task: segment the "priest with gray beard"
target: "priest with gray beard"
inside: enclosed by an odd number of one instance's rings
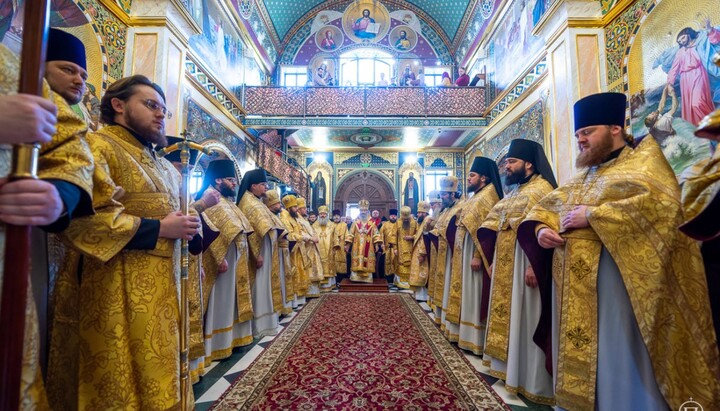
[[[279,233],[278,239],[279,259],[280,280],[282,301],[283,301],[282,315],[289,315],[293,310],[293,302],[295,298],[293,272],[290,262],[289,231],[280,218],[280,214],[282,210],[282,204],[277,190],[268,190],[265,194],[263,201],[272,214],[275,225],[282,228],[283,231]]]
[[[334,236],[335,226],[335,222],[329,221],[328,214],[328,206],[320,206],[318,210],[318,219],[311,225],[319,239],[317,246],[319,250],[323,268],[322,270],[324,278],[321,282],[321,293],[328,292],[334,288],[335,284],[335,267],[334,249],[337,245],[336,237]]]

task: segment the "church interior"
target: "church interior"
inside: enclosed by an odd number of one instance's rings
[[[713,55],[720,52],[720,8],[715,0],[166,0],[51,0],[50,24],[81,39],[87,58],[86,92],[74,110],[84,113],[90,132],[103,129],[101,101],[111,83],[139,73],[163,88],[165,101],[165,135],[183,137],[207,149],[191,164],[186,183],[191,198],[199,194],[211,162],[230,159],[238,183],[258,168],[265,170],[268,188],[285,204],[286,194],[305,199],[309,214],[339,215],[349,223],[368,208],[383,220],[407,205],[413,215],[452,177],[465,200],[466,185],[477,155],[494,160],[504,181],[504,163],[514,139],[530,140],[542,148],[559,186],[569,182],[579,173],[573,106],[578,99],[601,92],[621,93],[627,97],[623,127],[636,139],[654,138],[679,180],[696,163],[714,158],[716,142],[694,136],[702,119],[720,107],[720,67],[713,64]],[[483,356],[454,342],[431,302],[413,298],[413,289],[392,282],[377,295],[345,293],[339,279],[324,296],[294,306],[280,318],[276,334],[235,341],[189,366],[195,409],[472,409],[551,410],[554,398],[507,386],[504,373],[496,371]],[[24,2],[6,1],[0,10],[5,46],[17,53],[22,49]],[[694,83],[676,63],[689,37],[705,80]],[[362,341],[369,353],[350,344],[366,326],[378,333],[377,341]],[[40,313],[53,303],[50,290],[36,295]],[[40,314],[40,335],[47,338],[50,319]],[[357,363],[344,363],[339,346],[351,351]],[[39,360],[46,371],[49,350],[46,346]],[[695,104],[701,94],[710,98],[706,105]],[[328,299],[346,297],[345,303]]]

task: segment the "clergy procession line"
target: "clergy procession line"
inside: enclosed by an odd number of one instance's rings
[[[466,197],[462,196],[457,177],[443,177],[428,201],[402,207],[386,223],[370,213],[368,200],[360,200],[360,216],[349,222],[322,205],[316,222],[309,224],[305,198],[269,190],[265,170],[256,169],[240,175],[233,160],[209,161],[202,185],[185,216],[181,211],[181,157],[178,152],[163,157],[155,151],[177,140],[165,136],[166,101],[162,88],[142,75],[128,76],[110,85],[101,101],[103,129],[88,133],[85,120],[70,108],[82,94],[87,76],[82,42],[68,34],[52,29],[50,43],[67,52],[50,53],[48,63],[66,63],[68,80],[56,84],[49,69],[50,100],[12,94],[19,71],[17,56],[0,45],[2,102],[14,102],[16,111],[1,112],[4,144],[25,141],[11,131],[28,130],[29,138],[42,141],[38,180],[16,181],[0,185],[0,219],[3,223],[41,226],[63,252],[51,255],[51,266],[59,268],[55,280],[47,372],[41,373],[38,318],[33,299],[28,300],[21,386],[22,409],[90,410],[111,409],[153,410],[182,409],[182,396],[192,397],[191,390],[181,393],[181,345],[180,239],[189,241],[188,271],[189,363],[191,381],[197,381],[206,366],[258,338],[277,334],[279,319],[309,299],[330,291],[347,275],[350,281],[367,282],[383,275],[433,308],[435,321],[449,341],[478,356],[509,389],[533,401],[572,410],[641,410],[677,409],[691,397],[709,410],[720,406],[720,363],[699,244],[678,230],[684,220],[679,186],[657,143],[650,137],[636,143],[624,130],[626,99],[622,93],[601,93],[581,99],[574,107],[579,174],[559,188],[541,145],[526,139],[513,139],[501,170],[491,158],[475,157],[467,177]]]

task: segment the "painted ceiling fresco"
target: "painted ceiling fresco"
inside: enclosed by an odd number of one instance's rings
[[[404,3],[413,6],[418,9],[422,10],[442,28],[448,38],[454,39],[460,27],[468,7],[474,4],[474,0],[414,0],[410,2],[399,1],[393,2],[399,4]],[[315,0],[267,0],[262,2],[256,2],[259,6],[265,8],[278,38],[282,41],[293,26],[309,12],[323,3],[332,3]]]
[[[427,128],[374,129],[369,128],[357,129],[340,129],[336,128],[318,129],[309,128],[298,130],[289,137],[288,142],[292,148],[320,148],[330,150],[348,148],[379,148],[420,149],[429,147],[462,148],[480,134],[481,130],[477,129],[442,129]]]

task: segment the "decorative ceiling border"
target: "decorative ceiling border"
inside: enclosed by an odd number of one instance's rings
[[[393,128],[406,127],[439,127],[460,128],[487,127],[489,122],[487,117],[457,119],[437,118],[338,118],[331,117],[321,118],[307,118],[297,117],[293,118],[281,117],[245,117],[243,123],[246,127],[267,128],[324,127],[346,127],[350,128],[371,127],[389,127]]]
[[[204,94],[212,101],[219,103],[218,107],[228,115],[242,129],[246,128],[242,123],[245,114],[240,105],[230,93],[217,83],[214,78],[206,73],[198,63],[191,57],[190,53],[187,53],[185,61],[185,74],[198,88]]]
[[[450,48],[455,54],[472,22],[474,22],[477,11],[478,13],[477,7],[481,0],[470,0],[464,14],[460,24],[457,29],[455,35],[450,44]]]
[[[264,4],[264,1],[260,1],[254,0],[255,7],[262,22],[265,26],[265,30],[278,53],[282,53],[281,46],[284,46],[278,36],[277,31],[274,26],[267,10]]]

